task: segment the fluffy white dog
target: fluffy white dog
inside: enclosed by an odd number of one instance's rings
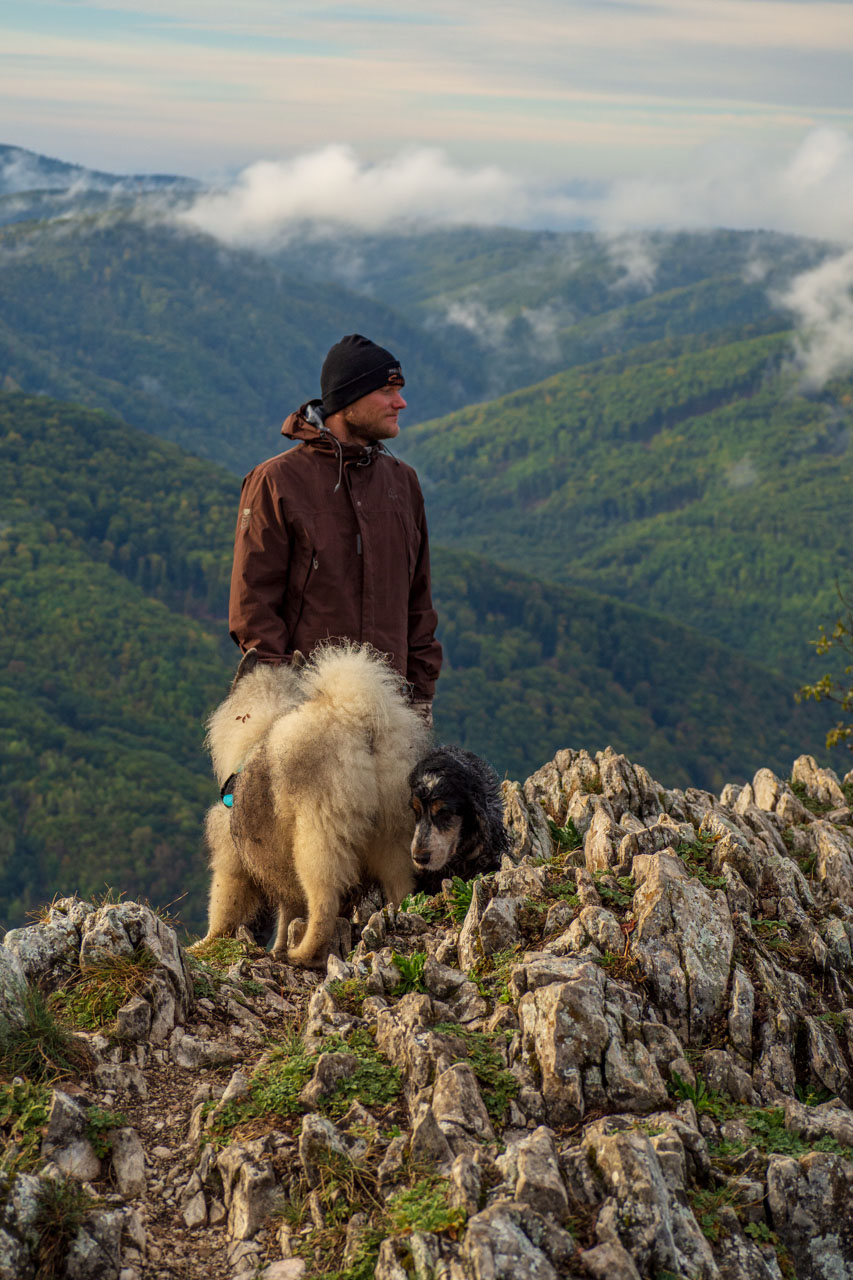
[[[207,740],[216,777],[226,795],[207,815],[206,832],[212,872],[207,939],[232,935],[271,904],[279,911],[274,953],[292,964],[310,967],[324,966],[342,899],[364,880],[378,880],[386,900],[397,905],[414,886],[410,849],[414,826],[408,776],[428,745],[428,731],[405,697],[405,684],[383,659],[369,647],[349,644],[319,648],[306,666],[255,664],[251,654],[242,661],[229,695],[210,717]],[[288,952],[288,926],[299,916],[308,922],[293,929]]]

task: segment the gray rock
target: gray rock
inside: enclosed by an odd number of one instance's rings
[[[853,1165],[838,1156],[815,1151],[798,1160],[778,1155],[771,1155],[767,1170],[767,1204],[774,1230],[793,1259],[798,1280],[844,1280],[853,1275],[853,1218],[849,1212],[853,1199]]]
[[[22,1026],[25,1020],[24,999],[27,988],[27,981],[21,961],[15,951],[3,945],[0,948],[0,1016],[15,1026]]]
[[[481,954],[487,956],[513,949],[521,943],[521,933],[519,923],[519,914],[523,904],[519,897],[500,896],[492,898],[482,915],[478,929]]]
[[[129,958],[142,949],[154,958],[156,967],[142,993],[152,1005],[153,1017],[149,1035],[154,1043],[161,1043],[174,1025],[185,1020],[192,1003],[192,979],[175,931],[146,906],[133,902],[105,905],[83,919],[79,959],[80,966],[83,971],[109,963],[119,956]]]
[[[247,1241],[253,1238],[269,1213],[272,1206],[276,1190],[276,1179],[273,1165],[268,1157],[264,1140],[254,1142],[233,1143],[224,1149],[217,1158],[217,1167],[222,1178],[224,1203],[228,1212],[227,1234],[233,1241]]]
[[[342,1135],[331,1121],[315,1113],[304,1116],[299,1142],[299,1157],[306,1180],[312,1189],[320,1184],[323,1169],[331,1162],[342,1159],[349,1161],[348,1151]]]
[[[120,1245],[124,1215],[118,1210],[96,1210],[88,1215],[68,1250],[65,1266],[65,1280],[117,1280],[121,1268]]]
[[[87,1134],[87,1113],[75,1100],[60,1090],[54,1090],[45,1135],[42,1142],[41,1153],[43,1159],[53,1162],[62,1173],[81,1181],[90,1181],[100,1176],[101,1163]]]
[[[454,1149],[461,1143],[474,1137],[480,1141],[493,1142],[495,1137],[487,1111],[481,1097],[476,1078],[470,1065],[466,1062],[454,1064],[436,1077],[432,1101],[432,1109],[439,1127]]]
[[[479,926],[491,898],[491,886],[481,880],[473,882],[471,902],[458,937],[457,947],[460,969],[471,970],[482,957],[482,947],[479,934]]]
[[[4,1229],[0,1228],[0,1280],[32,1280],[35,1274],[35,1267],[29,1251],[21,1241]]]
[[[642,963],[665,1018],[683,1039],[701,1043],[726,1010],[728,985],[734,941],[732,921],[724,894],[717,890],[713,895],[697,880],[688,880],[675,873],[663,854],[657,854],[644,869],[643,878],[633,900],[638,924],[632,938],[632,951]]]
[[[583,849],[586,868],[591,873],[598,871],[611,871],[618,860],[617,850],[624,837],[624,829],[620,828],[612,815],[600,807],[593,815],[584,838]]]
[[[853,1147],[853,1111],[836,1100],[815,1106],[807,1106],[789,1097],[784,1103],[785,1117],[785,1127],[811,1141],[824,1137],[831,1137],[844,1146]]]
[[[552,853],[550,830],[545,812],[536,799],[527,797],[518,782],[504,781],[501,785],[504,809],[504,821],[511,840],[510,858],[516,864],[526,857],[550,860]]]
[[[556,1150],[550,1130],[540,1125],[530,1136],[522,1139],[517,1145],[515,1158],[517,1174],[514,1190],[514,1199],[529,1206],[547,1217],[562,1222],[568,1211],[568,1197],[560,1173]]]
[[[330,1053],[321,1055],[316,1064],[313,1077],[300,1093],[300,1101],[307,1106],[312,1107],[316,1106],[322,1098],[332,1094],[340,1082],[352,1075],[358,1064],[358,1058],[352,1053]]]
[[[185,1033],[173,1036],[170,1048],[170,1056],[177,1065],[186,1070],[197,1071],[204,1068],[227,1066],[241,1061],[244,1055],[242,1050],[231,1044],[206,1039]]]
[[[144,1100],[148,1098],[148,1091],[147,1084],[140,1068],[130,1063],[107,1063],[99,1065],[95,1070],[94,1079],[97,1087],[104,1091],[133,1094]]]
[[[117,1189],[126,1199],[146,1194],[146,1183],[144,1149],[137,1133],[133,1128],[127,1127],[113,1131],[110,1158]]]
[[[792,782],[801,784],[811,799],[831,807],[846,807],[846,798],[841,788],[837,774],[831,768],[819,768],[813,756],[802,755],[794,761],[792,772]]]
[[[629,1254],[618,1242],[609,1241],[583,1252],[579,1258],[585,1272],[596,1280],[640,1280],[640,1275]]]
[[[461,1247],[461,1258],[473,1280],[556,1280],[567,1272],[575,1251],[573,1238],[528,1207],[513,1201],[500,1200],[470,1220]]]
[[[609,747],[596,755],[602,794],[609,802],[617,822],[627,811],[643,820],[656,817],[663,812],[658,785],[641,765],[632,764],[625,756],[614,753]]]
[[[139,1043],[145,1043],[149,1038],[152,1021],[152,1009],[150,1003],[140,996],[135,996],[118,1010],[116,1016],[116,1028],[118,1036],[123,1040]]]
[[[849,905],[853,905],[853,843],[827,820],[817,820],[810,827],[808,833],[811,849],[815,856],[815,876],[827,894]]]
[[[2,944],[17,957],[27,980],[52,989],[58,986],[77,966],[81,941],[81,927],[87,916],[94,912],[94,906],[77,898],[66,898],[53,903],[45,919],[33,925],[8,931]]]
[[[413,1123],[410,1147],[410,1153],[413,1160],[434,1164],[439,1169],[449,1166],[453,1160],[453,1152],[447,1137],[439,1126],[435,1113],[429,1104],[422,1104]]]
[[[585,1131],[583,1144],[601,1177],[607,1196],[596,1221],[596,1233],[602,1243],[618,1243],[628,1252],[641,1274],[654,1274],[658,1271],[668,1270],[689,1275],[697,1280],[717,1280],[718,1273],[709,1245],[685,1202],[686,1153],[674,1150],[680,1141],[673,1130],[659,1136],[660,1158],[653,1139],[641,1131],[619,1127],[621,1121],[614,1119],[593,1122]]]

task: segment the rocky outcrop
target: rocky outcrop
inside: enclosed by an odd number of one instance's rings
[[[10,932],[0,950],[0,1017],[10,1046],[27,1033],[37,992],[76,1030],[76,1046],[58,1080],[35,1068],[2,1086],[0,1118],[6,1136],[0,1229],[0,1280],[47,1274],[134,1280],[341,1275],[356,1280],[547,1280],[558,1277],[828,1280],[853,1274],[853,829],[850,784],[802,756],[786,781],[766,770],[721,794],[667,789],[615,752],[563,751],[523,784],[503,784],[512,849],[499,871],[464,888],[449,881],[435,898],[362,913],[354,950],[320,976],[282,966],[246,941],[186,952],[169,925],[144,906],[60,900],[38,924]]]

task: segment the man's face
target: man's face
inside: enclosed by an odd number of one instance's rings
[[[349,443],[368,444],[396,437],[399,432],[398,415],[407,405],[401,393],[401,383],[389,383],[384,386],[367,394],[342,410],[341,414]]]

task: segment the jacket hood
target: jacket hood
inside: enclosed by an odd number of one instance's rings
[[[281,429],[281,434],[289,439],[309,445],[321,451],[334,453],[342,460],[355,460],[364,463],[371,462],[378,453],[388,452],[382,442],[366,445],[340,442],[327,428],[317,425],[318,418],[312,416],[312,409],[319,406],[322,410],[322,401],[314,400],[306,403],[286,418]]]
[[[337,456],[338,474],[335,492],[340,488],[345,464],[370,465],[379,454],[388,452],[382,443],[364,445],[341,442],[329,429],[317,424],[322,421],[321,416],[311,413],[315,406],[322,408],[322,401],[317,400],[308,402],[287,417],[281,429],[281,434],[289,439],[298,441],[319,452]]]

